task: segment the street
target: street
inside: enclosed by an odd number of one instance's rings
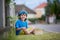
[[[51,32],[55,32],[60,33],[60,24],[32,24],[28,26],[34,26],[32,27],[43,29],[44,31]]]

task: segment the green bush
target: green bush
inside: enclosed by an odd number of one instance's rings
[[[32,21],[30,22],[35,23],[36,20],[37,22],[37,18],[31,18],[27,20]]]
[[[10,20],[10,24],[13,24],[9,26],[11,27],[10,30],[8,31],[8,35],[7,40],[16,40],[17,38],[16,37],[14,25],[16,20],[16,17],[7,16],[9,17],[6,17]]]
[[[34,22],[39,20],[40,22],[41,20],[45,21],[45,16],[43,14],[41,18],[29,18],[28,20],[32,22],[32,23],[36,23]]]
[[[8,30],[8,35],[7,40],[16,40],[15,30],[16,29],[12,27],[10,30],[9,32]]]
[[[43,20],[44,21],[45,20],[45,16],[43,14],[41,18],[38,18],[38,20]]]
[[[10,4],[11,0],[5,0],[6,4]]]

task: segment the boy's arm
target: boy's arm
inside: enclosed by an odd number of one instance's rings
[[[26,22],[26,28],[28,28],[28,22]]]
[[[18,20],[15,24],[16,30],[21,30],[21,28],[19,28],[19,22]]]
[[[22,30],[27,28],[24,27],[20,27],[22,28],[16,28],[16,30]]]

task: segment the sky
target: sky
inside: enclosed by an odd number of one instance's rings
[[[16,4],[23,4],[27,6],[28,8],[33,9],[37,6],[43,2],[47,2],[47,0],[15,0]]]

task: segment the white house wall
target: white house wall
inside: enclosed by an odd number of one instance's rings
[[[28,14],[28,17],[26,18],[35,18],[35,14]]]
[[[36,9],[36,10],[41,12],[43,16],[44,14],[45,16],[45,8],[40,8]]]
[[[45,15],[45,8],[41,8],[40,10],[42,13],[42,15]]]

